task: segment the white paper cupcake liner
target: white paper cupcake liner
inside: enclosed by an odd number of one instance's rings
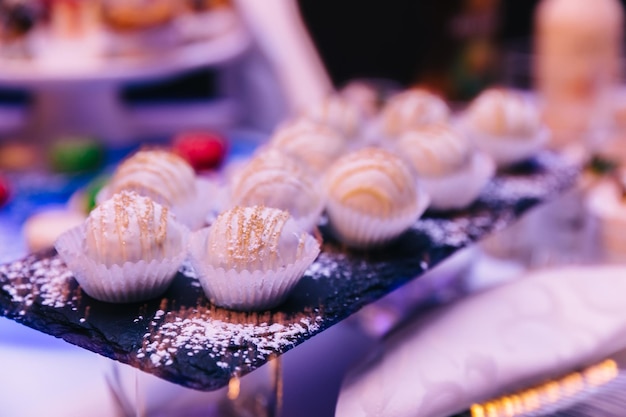
[[[475,131],[475,130],[466,126],[464,130],[475,146],[490,155],[496,163],[497,167],[502,168],[526,160],[534,155],[547,145],[550,137],[550,131],[546,128],[541,128],[533,137],[517,137],[513,136],[497,137]]]
[[[249,311],[269,309],[278,305],[285,301],[291,291],[320,252],[319,243],[310,235],[306,235],[303,254],[296,262],[277,269],[264,271],[260,270],[238,270],[215,267],[205,262],[206,242],[209,229],[205,228],[193,234],[190,246],[191,264],[195,271],[205,293],[211,302],[218,306],[236,310]]]
[[[141,301],[153,298],[163,293],[171,283],[176,273],[187,256],[186,247],[186,238],[181,246],[180,250],[163,259],[143,260],[136,262],[126,262],[121,265],[108,266],[98,262],[86,256],[84,252],[84,231],[83,226],[74,228],[60,236],[55,245],[57,251],[59,255],[73,273],[81,288],[91,297],[101,301],[117,303],[124,303]]]
[[[386,218],[381,218],[363,214],[329,199],[326,208],[332,229],[339,239],[347,245],[356,248],[367,248],[385,244],[397,237],[413,225],[429,206],[430,198],[421,186],[417,186],[417,202],[394,217]]]
[[[430,197],[430,207],[439,210],[461,209],[471,204],[478,196],[489,180],[493,177],[496,167],[494,161],[486,153],[479,151],[475,151],[468,162],[465,167],[451,174],[435,177],[421,177],[418,181],[423,187],[425,191]]]

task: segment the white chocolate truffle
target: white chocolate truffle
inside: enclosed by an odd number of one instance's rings
[[[354,138],[358,133],[363,117],[358,107],[351,102],[340,96],[336,95],[332,95],[306,109],[303,114],[304,117],[325,126],[333,129],[346,138]]]
[[[415,204],[417,196],[413,176],[410,169],[399,157],[383,149],[367,148],[348,155],[338,160],[328,173],[327,180],[328,196],[335,201],[360,213],[380,217],[389,217]]]
[[[442,176],[459,170],[467,164],[471,153],[471,148],[467,139],[446,125],[430,125],[420,128],[410,130],[401,135],[397,143],[398,152],[411,162],[417,173],[423,176]]]
[[[162,150],[146,150],[138,152],[120,164],[116,170],[109,186],[109,193],[113,194],[123,191],[133,191],[150,198],[160,204],[171,208],[177,205],[186,203],[196,198],[196,187],[194,170],[185,160],[174,153]]]
[[[542,126],[538,109],[525,97],[521,94],[512,90],[498,89],[489,89],[480,94],[473,102],[467,111],[467,122],[475,132],[487,134],[493,137],[528,138],[533,138]]]
[[[108,302],[133,302],[146,300],[162,294],[170,284],[187,255],[188,230],[176,221],[167,208],[156,203],[148,197],[144,197],[132,192],[123,191],[95,208],[83,224],[64,233],[60,236],[55,245],[60,257],[67,265],[85,293],[98,300]]]
[[[305,245],[305,238],[308,234],[302,230],[287,212],[277,209],[259,206],[243,207],[238,206],[221,214],[210,228],[207,239],[205,262],[216,268],[220,267],[226,270],[232,269],[238,271],[275,270],[295,262],[302,256]]]
[[[172,217],[167,207],[163,207],[149,198],[141,196],[133,192],[123,191],[97,207],[91,212],[84,225],[85,241],[85,255],[93,260],[108,266],[117,265],[122,265],[127,262],[149,261],[155,259],[162,259],[179,252],[184,251],[185,231]]]
[[[368,117],[373,117],[378,113],[381,102],[379,93],[372,85],[362,81],[352,81],[342,88],[340,92],[341,96],[360,110],[362,114]]]
[[[411,130],[404,133],[395,144],[398,153],[408,160],[418,175],[418,181],[430,198],[430,207],[439,210],[459,209],[467,206],[476,200],[482,190],[495,172],[495,162],[485,153],[471,148],[467,138],[446,125],[431,125],[418,129]]]
[[[418,189],[410,167],[401,159],[388,151],[374,148],[366,148],[341,158],[330,169],[326,179],[327,201],[327,211],[331,226],[336,235],[344,244],[358,248],[365,248],[386,243],[400,235],[412,225],[428,206],[429,197]]]
[[[551,133],[542,122],[537,107],[528,96],[514,90],[498,89],[494,88],[485,91],[475,99],[463,116],[461,125],[473,144],[479,149],[487,153],[500,168],[524,161],[536,155],[549,142]]]
[[[313,171],[320,172],[325,171],[327,167],[343,153],[346,148],[346,143],[345,139],[332,129],[321,124],[307,119],[299,119],[292,122],[280,126],[273,135],[270,140],[270,146],[278,148],[288,154],[299,159],[308,165]]]
[[[450,110],[447,104],[439,97],[427,91],[419,89],[411,89],[391,97],[382,110],[382,125],[383,133],[390,137],[395,137],[407,130],[429,124],[443,123],[447,122],[450,116]]]
[[[323,208],[323,200],[321,191],[318,183],[309,169],[298,161],[277,149],[270,148],[253,157],[244,168],[240,171],[232,185],[231,194],[231,203],[235,206],[250,206],[261,205],[287,211],[297,221],[301,223],[304,228],[308,230],[314,227]]]
[[[245,207],[238,206],[219,215],[211,227],[202,229],[194,233],[189,250],[191,263],[198,275],[198,279],[210,301],[219,306],[241,310],[259,310],[271,308],[281,303],[295,286],[319,253],[319,244],[314,237],[304,231],[286,211],[261,206]]]

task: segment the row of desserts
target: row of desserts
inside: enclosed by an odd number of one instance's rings
[[[237,207],[222,213],[210,227],[202,227],[211,196],[203,192],[203,183],[184,159],[166,150],[144,150],[133,155],[118,166],[110,181],[98,197],[98,204],[83,223],[60,236],[55,246],[84,291],[93,298],[109,302],[130,302],[150,299],[163,293],[171,283],[184,261],[189,258],[209,298],[217,305],[241,309],[269,308],[281,302],[319,253],[319,243],[284,211],[263,206]]]
[[[292,217],[288,211],[264,206],[263,201],[244,203],[222,212],[210,226],[191,232],[190,228],[197,229],[207,206],[206,196],[201,193],[192,169],[183,159],[168,151],[154,150],[138,152],[119,166],[107,187],[101,192],[100,203],[89,215],[83,224],[62,235],[57,242],[56,248],[86,293],[96,299],[112,302],[138,301],[154,297],[164,292],[188,255],[207,295],[216,305],[239,309],[258,309],[271,307],[282,301],[319,252],[319,242],[306,230],[316,226],[309,215],[308,226],[304,226],[302,217]],[[334,224],[340,225],[349,224],[344,235],[349,242],[361,245],[380,243],[396,236],[412,224],[425,208],[426,197],[418,198],[412,174],[400,158],[384,150],[366,149],[343,158],[334,166],[337,183],[328,207]],[[298,188],[288,189],[293,184],[298,185],[301,179],[286,175],[271,177],[271,171],[256,180],[259,185],[267,184],[274,195],[282,196],[292,191],[285,203],[298,202]],[[280,158],[277,150],[263,154]],[[379,196],[372,204],[366,198]],[[363,215],[358,212],[364,208],[371,211]],[[316,215],[321,211],[322,205],[317,204]],[[290,161],[285,155],[281,161]],[[273,168],[283,168],[280,163]]]
[[[243,177],[254,177],[256,171],[263,167],[261,160],[267,157],[268,149],[274,149],[303,163],[317,179],[322,177],[341,156],[360,149],[373,147],[387,150],[401,157],[412,169],[420,184],[430,197],[432,208],[442,210],[463,208],[472,202],[492,175],[496,167],[506,167],[527,159],[541,149],[548,139],[548,131],[541,122],[537,107],[529,98],[516,91],[500,89],[487,90],[474,101],[466,111],[454,117],[447,104],[440,98],[423,90],[413,89],[394,95],[381,106],[373,89],[361,85],[357,94],[354,87],[347,89],[344,94],[333,96],[307,110],[300,116],[278,127],[265,147],[261,149],[243,171]],[[232,197],[238,202],[247,201],[241,188],[254,189],[254,180],[234,179],[231,183]],[[318,206],[311,201],[311,206]]]
[[[87,294],[105,301],[134,301],[155,296],[163,292],[188,254],[207,295],[215,304],[235,309],[259,309],[271,307],[282,301],[319,252],[319,243],[310,235],[325,207],[333,231],[345,245],[362,248],[383,244],[400,235],[416,221],[431,203],[435,208],[459,208],[471,203],[494,172],[494,164],[483,151],[476,150],[458,129],[440,122],[398,129],[398,120],[414,120],[409,111],[425,114],[446,103],[426,92],[413,90],[392,98],[370,126],[376,126],[379,120],[396,120],[382,126],[393,126],[401,133],[373,144],[370,137],[355,132],[364,123],[353,123],[357,107],[345,98],[333,97],[303,118],[280,127],[267,144],[230,177],[224,194],[203,192],[204,184],[182,158],[165,151],[140,151],[120,165],[99,198],[100,204],[89,216],[83,225],[63,235],[57,243],[57,249]],[[513,92],[494,91],[478,99],[468,111],[468,123],[472,128],[496,126],[489,133],[495,136],[501,132],[501,141],[536,141],[530,137],[541,129],[531,130],[531,106]],[[220,195],[219,216],[210,226],[201,228],[209,210]],[[400,102],[422,104],[401,106],[391,111]],[[491,118],[485,115],[491,105]],[[525,137],[516,137],[521,130]]]

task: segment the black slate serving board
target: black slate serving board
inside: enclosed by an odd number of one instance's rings
[[[428,212],[408,231],[396,241],[383,248],[361,252],[348,250],[333,239],[326,225],[321,225],[324,242],[322,252],[299,283],[286,303],[271,311],[256,313],[234,312],[212,306],[193,277],[193,271],[183,268],[163,297],[149,302],[123,305],[98,302],[83,293],[69,271],[54,251],[39,253],[0,267],[0,314],[37,330],[62,338],[68,342],[132,366],[178,384],[200,390],[214,390],[226,385],[233,375],[244,375],[340,321],[431,268],[458,250],[492,232],[503,229],[531,207],[565,190],[575,182],[579,170],[552,153],[544,153],[528,163],[497,175],[486,188],[476,203],[462,211]]]

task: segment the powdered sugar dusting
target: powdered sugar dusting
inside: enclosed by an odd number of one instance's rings
[[[69,304],[75,304],[80,295],[73,292],[70,285],[73,280],[72,274],[59,257],[48,257],[31,262],[27,259],[9,264],[0,266],[0,276],[5,276],[8,281],[1,286],[2,290],[9,294],[12,302],[20,304],[25,308],[29,307],[35,302],[55,308],[62,308]],[[25,314],[24,309],[19,314]]]
[[[319,279],[330,278],[337,275],[337,270],[342,270],[343,273],[350,273],[345,268],[341,268],[341,263],[346,261],[346,256],[343,254],[339,254],[335,253],[333,254],[326,252],[321,252],[313,264],[312,263],[304,274],[311,277],[314,279]]]
[[[217,366],[224,369],[233,367],[233,362],[246,366],[250,366],[259,360],[263,361],[273,355],[280,354],[303,339],[318,331],[322,322],[322,317],[313,313],[301,313],[287,320],[282,314],[271,314],[260,315],[249,313],[226,312],[217,309],[195,308],[174,312],[156,313],[153,321],[154,329],[144,335],[142,347],[137,351],[137,358],[148,357],[153,366],[173,365],[177,355],[193,356],[201,352],[207,352],[210,357],[216,359],[225,358],[230,355],[241,360],[221,360],[216,362]]]
[[[414,226],[414,230],[418,231],[427,235],[435,245],[450,246],[458,248],[466,246],[490,230],[499,230],[511,222],[513,217],[512,213],[504,212],[501,218],[496,219],[495,224],[493,217],[486,214],[469,217],[461,217],[452,221],[444,219],[432,218],[428,218],[422,219]]]
[[[538,172],[522,175],[505,175],[494,178],[486,187],[482,194],[481,199],[488,202],[497,202],[509,204],[513,204],[522,199],[541,200],[557,195],[573,183],[580,170],[579,166],[548,152],[537,155],[536,162],[541,168]],[[558,176],[553,175],[555,171],[560,172]]]

